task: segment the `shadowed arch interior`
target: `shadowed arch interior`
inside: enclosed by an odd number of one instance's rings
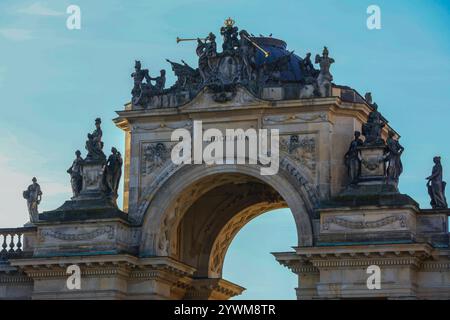
[[[260,176],[258,166],[243,165],[235,166],[226,165],[220,166],[187,166],[177,171],[150,197],[151,203],[144,216],[141,255],[169,256],[195,268],[195,276],[201,278],[221,278],[223,263],[227,249],[233,238],[245,224],[262,213],[275,209],[289,207],[296,223],[299,246],[309,246],[313,245],[312,212],[307,191],[292,178],[292,174],[281,169],[279,174],[271,176]]]
[[[180,243],[180,260],[189,265],[193,266],[197,269],[196,276],[213,278],[221,277],[224,258],[227,250],[235,235],[252,219],[263,213],[274,209],[287,207],[286,201],[272,188],[251,177],[247,177],[247,181],[225,184],[211,190],[193,204],[185,213],[179,225]]]

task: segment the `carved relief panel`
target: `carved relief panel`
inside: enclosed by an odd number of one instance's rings
[[[164,168],[171,164],[171,155],[172,149],[176,142],[166,141],[155,141],[151,142],[141,142],[140,145],[139,170],[140,171],[139,182],[139,189],[141,193],[144,188],[155,181]]]
[[[317,153],[318,152],[316,144],[317,140],[316,134],[289,134],[285,135],[280,135],[280,150],[288,154],[291,159],[295,161],[298,165],[303,167],[311,172],[312,176],[316,173]]]

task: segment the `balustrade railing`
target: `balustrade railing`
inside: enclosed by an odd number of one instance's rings
[[[27,249],[24,245],[25,240],[24,238],[25,234],[35,232],[36,228],[32,227],[24,227],[22,228],[6,228],[0,229],[0,258],[4,259],[11,257],[21,256]]]

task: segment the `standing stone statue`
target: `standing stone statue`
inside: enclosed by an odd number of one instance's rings
[[[196,52],[199,58],[199,71],[204,83],[207,82],[211,75],[212,69],[208,59],[216,57],[217,53],[217,45],[215,41],[216,37],[211,31],[204,41],[197,39],[198,44],[197,47]]]
[[[73,198],[77,197],[79,194],[82,188],[82,168],[83,158],[81,157],[81,153],[78,149],[75,153],[76,157],[71,166],[67,171],[67,173],[69,173],[71,177],[71,185],[73,194]]]
[[[106,157],[102,150],[104,145],[102,141],[101,119],[96,117],[95,124],[96,128],[92,134],[87,135],[88,139],[85,147],[88,152],[85,161],[105,161]]]
[[[331,96],[332,92],[332,83],[333,77],[330,72],[330,67],[335,61],[334,59],[329,57],[329,53],[327,47],[324,47],[322,57],[317,54],[315,58],[315,64],[319,63],[320,67],[320,71],[317,79],[317,83],[319,91],[321,97],[327,97]]]
[[[435,164],[433,167],[431,176],[425,178],[428,180],[427,185],[429,196],[430,194],[431,201],[430,203],[433,209],[447,209],[448,207],[445,195],[446,182],[443,181],[443,171],[441,163],[441,157],[435,156],[433,160]]]
[[[106,188],[111,195],[116,199],[118,195],[118,188],[122,172],[122,167],[123,161],[120,152],[118,152],[116,148],[112,147],[111,152],[112,154],[109,156],[105,166],[105,170],[104,174],[105,184]]]
[[[366,92],[365,95],[365,99],[368,104],[372,106],[372,97],[371,92]]]
[[[386,151],[385,159],[388,161],[387,172],[388,183],[393,182],[397,185],[400,176],[403,170],[403,166],[401,160],[401,155],[404,151],[404,147],[400,145],[400,143],[394,138],[396,133],[389,131],[388,138],[386,142],[387,146],[386,147]]]
[[[38,210],[38,206],[42,199],[42,192],[40,186],[37,182],[37,181],[36,177],[32,177],[32,184],[28,186],[27,190],[23,191],[23,196],[27,201],[27,205],[31,222],[33,223],[38,221],[38,214],[39,216]]]
[[[135,73],[134,71],[131,75],[134,81],[134,84],[133,88],[131,92],[132,96],[133,104],[136,104],[137,101],[141,95],[142,91],[142,85],[144,78],[149,85],[150,83],[150,78],[148,69],[142,69],[141,66],[141,62],[139,61],[135,61]]]
[[[358,147],[363,145],[363,141],[360,138],[361,133],[358,131],[354,131],[354,139],[351,143],[348,150],[345,155],[345,164],[348,170],[348,175],[350,179],[350,184],[353,185],[357,183],[360,175],[361,167],[361,162]]]
[[[381,136],[382,129],[386,124],[386,123],[381,115],[378,111],[378,107],[376,103],[372,103],[373,111],[369,114],[367,123],[363,124],[362,133],[365,137],[364,145],[384,145],[384,141]]]

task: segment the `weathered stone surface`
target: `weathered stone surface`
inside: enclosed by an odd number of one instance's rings
[[[82,189],[74,198],[55,210],[42,213],[34,228],[0,230],[0,298],[67,299],[227,299],[241,293],[245,289],[222,278],[222,271],[226,253],[234,237],[252,219],[269,210],[290,207],[295,222],[298,239],[293,252],[274,253],[277,260],[298,275],[297,299],[381,298],[394,299],[450,299],[448,214],[446,210],[421,210],[413,199],[399,192],[396,184],[387,179],[386,160],[399,164],[399,159],[388,159],[385,142],[392,129],[378,112],[369,95],[364,98],[350,87],[334,85],[329,68],[334,61],[325,50],[317,59],[321,70],[314,69],[309,54],[302,60],[287,50],[283,41],[269,37],[249,37],[249,33],[234,29],[230,21],[221,34],[225,37],[223,52],[218,52],[214,34],[198,41],[199,69],[169,61],[178,79],[173,87],[164,90],[164,74],[154,79],[136,62],[132,103],[125,106],[114,121],[125,133],[124,176],[124,207],[122,212],[115,204],[119,174],[110,163],[122,162],[113,150],[114,161],[107,161],[103,154],[99,120],[86,145],[90,156],[83,162]],[[192,131],[196,120],[202,120],[204,130],[215,128],[222,133],[227,129],[278,129],[280,139],[279,172],[274,175],[260,175],[261,163],[253,164],[180,165],[172,163],[170,155],[176,141],[171,141],[172,131],[183,128]],[[252,57],[256,49],[252,40],[281,54],[254,67]],[[349,175],[344,160],[355,132],[362,128],[367,139],[363,145],[356,139],[356,150],[351,154],[354,174]],[[67,289],[67,267],[73,264],[80,266],[82,274],[82,290]],[[381,290],[370,290],[367,286],[367,267],[372,265],[381,267]],[[294,72],[293,63],[303,71],[302,78],[288,80],[285,72]],[[393,140],[389,151],[401,149]],[[398,178],[398,170],[388,176]]]

